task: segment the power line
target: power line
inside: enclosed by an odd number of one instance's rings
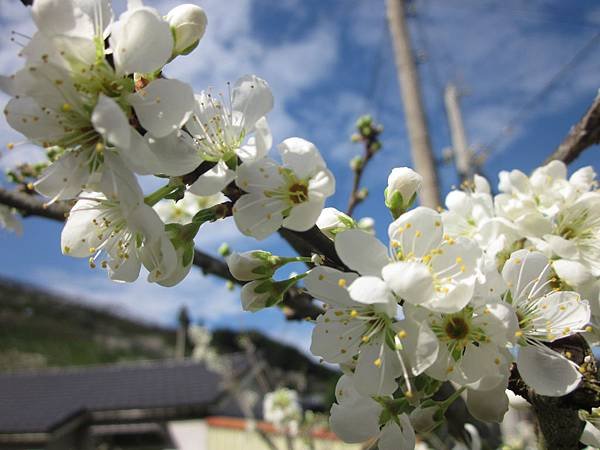
[[[511,133],[514,126],[523,121],[523,118],[547,95],[555,88],[568,71],[574,68],[594,47],[600,39],[600,32],[598,32],[582,47],[578,50],[568,62],[564,64],[542,88],[542,89],[525,102],[500,130],[476,156],[478,158],[488,159],[495,153],[499,151],[500,147],[499,145],[505,137]]]

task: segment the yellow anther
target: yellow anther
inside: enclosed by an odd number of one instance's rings
[[[32,189],[33,191],[34,187],[33,183],[29,182],[28,184],[27,182],[27,189],[31,191]]]
[[[519,265],[520,263],[521,265],[522,260],[520,258],[516,258],[515,260],[515,264]]]
[[[394,240],[393,240],[391,244],[391,245],[393,248],[397,248],[401,245],[400,244],[398,241]]]
[[[520,330],[515,332],[515,336],[519,338],[523,336],[523,332]]]
[[[591,333],[593,330],[592,326],[586,326],[584,330],[589,333]]]
[[[325,277],[325,276],[321,274],[322,275],[319,275],[318,279],[320,280],[318,281],[323,281]]]
[[[400,330],[397,334],[397,336],[401,339],[402,339],[406,338],[407,334],[408,333],[404,330]]]
[[[72,105],[68,103],[64,103],[61,108],[62,111],[64,112],[68,112],[72,110]]]
[[[409,390],[409,391],[404,392],[404,396],[409,399],[413,397],[413,392]]]
[[[89,253],[91,253],[91,254],[96,252],[96,248],[94,247],[90,247],[89,249]]]
[[[350,315],[353,319],[354,318],[358,316],[358,312],[356,310],[352,310],[350,313]]]
[[[422,232],[419,230],[418,229],[415,233],[415,237],[418,238],[422,236]]]
[[[566,357],[570,359],[572,357],[572,353],[568,351],[566,351],[565,354]]]
[[[584,373],[586,372],[586,368],[582,366],[581,365],[578,369],[579,372],[583,374]]]
[[[377,358],[377,359],[373,361],[373,364],[378,368],[380,368],[382,366],[382,362],[381,358]]]
[[[361,341],[365,343],[369,342],[370,338],[369,336],[365,335],[366,336],[362,336],[361,340],[363,340]]]
[[[105,269],[109,266],[108,265],[107,261],[102,261],[101,263],[101,267]]]
[[[454,369],[451,365],[450,367],[448,367],[446,371],[448,372],[446,373],[451,373],[455,370]]]
[[[7,149],[10,150],[14,149],[15,145],[12,143],[8,143],[7,145]]]
[[[412,224],[410,223],[408,223],[405,225],[406,229],[410,229],[412,226]]]
[[[97,144],[96,142],[95,148],[96,152],[101,152],[103,151],[105,147],[103,143],[99,142]]]
[[[347,280],[342,278],[338,280],[338,286],[343,288],[346,287],[347,284]]]
[[[426,264],[427,264],[431,261],[431,257],[432,258],[430,254],[426,254],[428,255],[423,256],[422,261]]]
[[[435,227],[439,227],[441,226],[441,222],[439,221],[435,221]]]
[[[460,270],[460,271],[464,273],[466,271],[466,267],[465,265],[461,265]]]
[[[501,361],[500,360],[499,358],[495,358],[494,363],[497,365],[499,365]]]
[[[572,330],[568,327],[565,327],[563,331],[563,334],[566,335],[570,333],[571,331]]]
[[[63,251],[66,254],[70,253],[71,249],[69,246],[64,246]]]
[[[456,263],[459,264],[463,262],[463,258],[461,256],[457,256],[456,259]]]
[[[94,258],[90,258],[89,260],[89,264],[90,268],[94,269],[95,267],[96,269],[96,265],[93,259]]]

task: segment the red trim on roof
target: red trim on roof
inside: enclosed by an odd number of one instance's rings
[[[253,426],[253,425],[264,432],[274,434],[280,434],[280,431],[271,423],[263,421],[251,421],[246,419],[220,416],[211,416],[204,419],[208,426],[218,428],[223,428],[241,430],[245,430]],[[311,434],[314,438],[339,441],[339,439],[333,432],[323,429],[313,430]]]

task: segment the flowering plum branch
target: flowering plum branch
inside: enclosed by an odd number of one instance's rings
[[[594,407],[600,406],[597,371],[588,347],[597,343],[600,294],[600,196],[594,170],[587,166],[568,176],[566,165],[556,159],[528,174],[516,170],[500,172],[499,195],[492,196],[488,182],[480,176],[447,195],[444,210],[415,206],[423,178],[408,167],[393,168],[383,195],[392,218],[385,243],[378,239],[369,225],[351,218],[352,209],[365,197],[359,187],[364,166],[379,148],[380,127],[363,117],[358,126],[366,155],[354,163],[354,187],[347,214],[323,206],[335,190],[335,179],[314,143],[292,136],[275,145],[278,155],[272,156],[273,141],[267,120],[275,101],[268,82],[255,75],[243,75],[222,94],[208,89],[196,94],[186,82],[162,77],[162,67],[194,50],[207,28],[206,14],[196,5],[180,5],[164,16],[138,1],[129,0],[127,10],[116,19],[109,0],[36,0],[31,10],[37,31],[21,52],[25,66],[10,77],[0,77],[0,88],[11,97],[4,111],[7,122],[30,142],[47,149],[48,162],[14,181],[26,183],[27,193],[0,191],[0,225],[15,228],[16,211],[66,221],[61,236],[62,254],[87,260],[91,268],[104,268],[112,281],[133,282],[145,270],[149,282],[172,287],[185,278],[193,265],[241,284],[242,308],[250,312],[281,305],[291,318],[310,317],[314,320],[311,353],[342,369],[330,418],[331,427],[346,443],[377,440],[380,450],[415,448],[417,432],[426,438],[446,421],[445,412],[462,396],[471,415],[485,422],[500,422],[508,408],[507,387],[526,397],[536,409],[545,448],[573,448],[596,427]],[[282,256],[261,250],[227,255],[227,265],[194,249],[194,239],[206,223],[232,218],[241,233],[260,241],[278,232],[300,256]],[[163,186],[147,195],[138,176],[151,174],[163,180]],[[276,275],[285,265],[304,262],[308,270],[282,278]],[[459,388],[444,400],[433,396],[449,381]],[[594,393],[589,403],[581,401],[581,391]],[[33,195],[34,191],[48,199],[43,204]],[[312,297],[324,302],[324,309],[311,302]],[[556,431],[568,425],[571,434]]]

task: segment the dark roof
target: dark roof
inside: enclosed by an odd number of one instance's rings
[[[224,390],[221,384],[221,376],[210,370],[202,363],[191,361],[171,361],[164,361],[94,367],[86,368],[52,369],[42,371],[0,374],[0,433],[50,432],[73,417],[90,412],[114,410],[190,407],[209,407],[219,399]]]

